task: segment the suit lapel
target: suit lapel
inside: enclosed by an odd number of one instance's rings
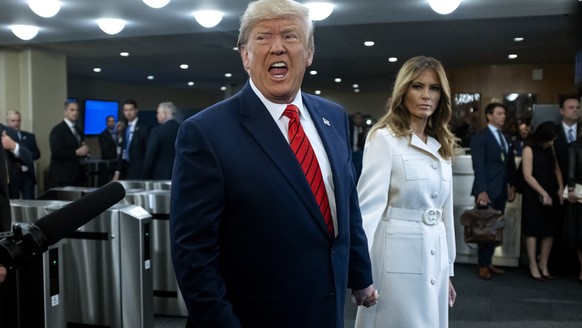
[[[288,181],[289,185],[300,198],[321,228],[327,234],[327,229],[304,174],[292,150],[268,111],[247,83],[240,94],[240,105],[241,115],[245,116],[242,121],[244,126],[256,142]]]

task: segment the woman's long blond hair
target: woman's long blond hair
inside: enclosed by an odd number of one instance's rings
[[[410,59],[404,63],[397,76],[393,87],[391,110],[385,115],[374,125],[370,132],[371,137],[376,130],[381,128],[388,127],[398,136],[411,136],[413,133],[411,129],[411,117],[410,113],[404,104],[404,97],[412,81],[422,74],[425,70],[430,69],[434,71],[440,80],[441,90],[441,96],[434,113],[430,117],[425,130],[428,135],[436,139],[441,145],[439,152],[442,157],[449,160],[455,154],[458,147],[458,140],[450,130],[448,125],[452,115],[450,88],[446,74],[442,65],[439,61],[431,57],[418,56]]]

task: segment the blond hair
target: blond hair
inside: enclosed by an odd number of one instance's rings
[[[239,36],[237,44],[239,49],[248,42],[252,28],[260,21],[285,17],[296,17],[300,19],[304,22],[304,32],[307,32],[306,45],[309,50],[314,51],[314,30],[313,23],[309,16],[309,11],[307,7],[295,1],[287,0],[260,0],[249,3],[240,20]]]

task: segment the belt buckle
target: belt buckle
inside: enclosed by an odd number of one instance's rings
[[[428,209],[423,213],[422,218],[423,222],[427,225],[431,226],[436,224],[440,221],[442,214],[442,210],[438,209]]]

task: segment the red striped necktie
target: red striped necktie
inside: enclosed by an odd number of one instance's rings
[[[329,202],[318,161],[314,151],[300,123],[299,116],[299,109],[293,105],[288,105],[283,114],[289,118],[288,134],[291,148],[295,154],[302,168],[313,194],[322,214],[329,233],[332,234],[334,229]]]

